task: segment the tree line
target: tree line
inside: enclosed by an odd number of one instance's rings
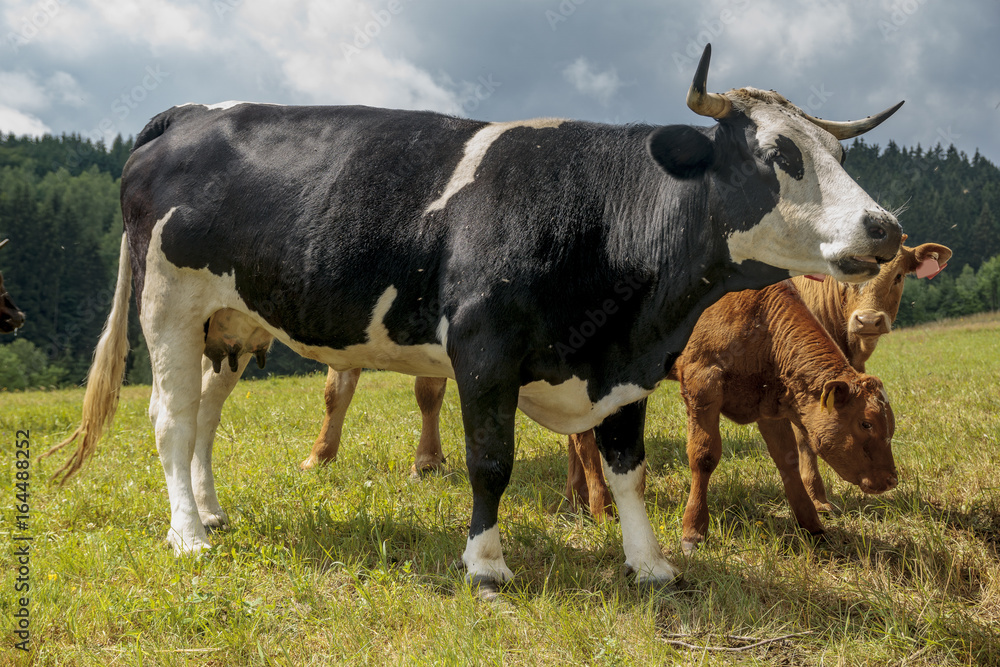
[[[0,266],[7,290],[27,316],[27,324],[16,334],[0,335],[0,389],[78,385],[83,380],[112,301],[122,227],[119,199],[119,178],[134,141],[118,137],[110,146],[75,135],[22,137],[0,134],[0,237],[12,240],[0,253]],[[890,141],[884,149],[858,139],[848,147],[845,168],[884,208],[897,211],[911,247],[930,241],[950,246],[955,254],[950,267],[932,280],[908,279],[896,326],[908,326],[938,319],[1000,309],[1000,169],[977,152],[972,158],[952,147],[903,148]],[[263,371],[250,364],[245,375],[251,377],[310,372],[324,368],[276,344]],[[151,379],[148,355],[134,307],[130,309],[128,381],[147,384]]]

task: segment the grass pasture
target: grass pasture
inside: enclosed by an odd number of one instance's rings
[[[450,385],[441,419],[448,472],[409,482],[409,467],[420,426],[410,378],[388,373],[365,373],[348,417],[339,461],[319,471],[299,472],[322,416],[322,376],[241,382],[225,408],[214,455],[219,495],[233,525],[212,537],[216,548],[199,559],[174,559],[164,541],[170,518],[165,486],[146,412],[149,387],[126,387],[114,427],[93,460],[62,489],[45,484],[61,456],[38,463],[33,458],[76,427],[83,390],[0,394],[4,535],[0,664],[75,665],[583,664],[1000,665],[1000,317],[992,315],[895,332],[883,340],[869,367],[888,387],[897,419],[894,449],[901,480],[898,488],[882,497],[867,497],[823,468],[831,499],[841,510],[824,519],[828,536],[817,541],[795,529],[776,471],[755,429],[724,423],[724,455],[710,491],[711,535],[694,557],[685,560],[679,547],[681,517],[690,477],[686,462],[684,409],[675,384],[667,383],[651,397],[647,430],[649,469],[647,505],[661,544],[685,575],[677,590],[640,592],[621,571],[623,557],[619,526],[558,510],[567,466],[564,439],[518,415],[517,463],[500,511],[505,557],[518,578],[496,602],[482,602],[464,584],[457,568],[471,508],[457,395]],[[30,653],[15,650],[16,565],[14,536],[30,534]],[[30,517],[27,532],[15,529],[14,433],[23,428],[31,435]]]

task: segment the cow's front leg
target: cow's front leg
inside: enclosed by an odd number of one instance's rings
[[[827,497],[825,487],[820,473],[816,454],[809,445],[809,437],[807,433],[793,424],[792,428],[795,435],[799,456],[799,470],[802,481],[817,511],[822,512],[833,512],[833,507]]]
[[[797,445],[790,420],[781,420],[762,420],[757,423],[772,458],[777,465],[788,501],[799,525],[814,535],[822,534],[824,531],[815,507],[801,479]]]
[[[498,525],[498,511],[500,499],[510,479],[514,456],[514,419],[519,387],[516,381],[487,385],[475,379],[464,383],[457,380],[465,430],[467,466],[473,495],[473,507],[467,544],[462,560],[466,568],[466,580],[486,594],[492,592],[500,585],[514,577],[504,560]]]
[[[191,463],[191,476],[194,494],[202,524],[208,529],[223,528],[228,522],[228,517],[220,505],[216,491],[212,466],[212,452],[216,433],[224,403],[235,387],[251,357],[248,353],[240,357],[236,371],[231,370],[229,364],[222,364],[220,372],[215,372],[211,360],[202,356],[202,380],[201,401],[198,413],[197,430],[194,453]]]
[[[687,452],[692,478],[690,493],[683,516],[682,549],[686,555],[691,555],[707,537],[709,528],[708,487],[711,476],[721,460],[721,437],[719,426],[722,398],[719,383],[705,382],[691,382],[699,387],[699,391],[689,391],[686,384],[684,394],[688,413]]]
[[[644,501],[645,477],[644,432],[646,403],[644,399],[623,407],[595,428],[597,444],[602,456],[605,475],[617,507],[622,533],[626,567],[636,573],[638,582],[643,585],[660,585],[667,584],[677,579],[680,573],[663,555],[650,523]]]

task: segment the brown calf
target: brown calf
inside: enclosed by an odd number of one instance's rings
[[[682,546],[687,553],[705,538],[708,529],[707,484],[721,456],[720,415],[742,424],[756,422],[771,455],[780,472],[784,490],[799,525],[815,535],[823,530],[815,507],[802,482],[799,471],[799,453],[792,425],[808,435],[808,447],[824,459],[844,480],[857,485],[866,493],[881,493],[895,487],[897,480],[890,444],[895,420],[881,381],[856,371],[806,306],[793,284],[787,281],[765,289],[729,294],[703,313],[684,352],[674,365],[672,376],[680,382],[688,414],[688,455],[692,476],[691,491],[684,515]]]
[[[931,278],[946,266],[952,255],[951,248],[935,243],[926,243],[914,248],[903,246],[892,261],[884,265],[874,279],[861,285],[850,285],[829,279],[819,283],[802,276],[792,279],[808,307],[831,336],[856,370],[864,372],[866,362],[874,352],[881,336],[888,333],[898,313],[906,275]],[[795,429],[800,455],[800,471],[804,484],[817,509],[821,511],[832,511],[832,505],[828,500],[815,456],[807,445],[807,436]]]
[[[914,273],[921,277],[932,277],[947,264],[953,253],[947,246],[927,242],[915,248],[903,246],[893,260],[883,265],[877,277],[862,285],[849,285],[828,279],[820,283],[802,276],[792,279],[806,304],[856,370],[863,372],[867,360],[874,351],[881,336],[888,332],[899,310],[905,276]],[[604,517],[611,509],[611,496],[603,480],[600,456],[593,444],[593,434],[578,434],[569,438],[569,472],[565,494],[574,508],[579,503],[588,506],[595,517]],[[808,436],[793,423],[789,423],[798,443],[801,478],[818,511],[831,511],[832,507],[827,498],[815,454],[808,444]],[[699,333],[696,328],[692,342]]]
[[[23,325],[25,320],[24,313],[19,310],[4,287],[2,274],[0,274],[0,333],[11,333]],[[0,249],[9,242],[9,239],[4,239],[0,244]]]

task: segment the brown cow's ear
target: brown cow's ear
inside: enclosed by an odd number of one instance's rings
[[[850,395],[850,387],[847,382],[839,380],[831,380],[825,384],[821,394],[821,401],[824,411],[832,414],[847,403]]]
[[[914,249],[914,259],[918,265],[926,259],[929,258],[935,259],[939,264],[943,266],[949,261],[953,254],[951,249],[946,246],[934,243],[926,243],[919,246]]]

